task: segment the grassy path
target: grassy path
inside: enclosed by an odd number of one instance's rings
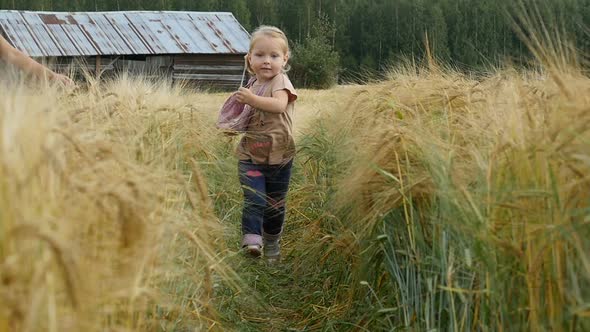
[[[218,309],[223,312],[223,319],[227,324],[232,325],[239,331],[296,331],[305,330],[305,327],[297,328],[303,319],[299,310],[303,303],[304,299],[308,297],[309,283],[304,280],[294,278],[292,271],[293,267],[289,257],[285,257],[281,262],[270,264],[263,259],[253,259],[236,255],[231,259],[232,265],[243,280],[245,288],[238,291],[226,288],[218,292]]]
[[[238,251],[240,239],[239,212],[234,210],[231,219],[226,226],[228,245],[230,253],[226,261],[235,271],[240,278],[241,290],[221,285],[216,288],[215,299],[215,305],[220,314],[224,326],[231,326],[237,331],[310,331],[309,323],[306,319],[309,310],[313,310],[314,297],[322,298],[320,280],[312,273],[308,273],[297,269],[302,253],[297,244],[296,237],[300,221],[294,221],[295,213],[290,213],[287,219],[285,234],[282,243],[282,256],[280,262],[269,262],[263,258],[252,258],[246,257]]]
[[[213,189],[225,190],[233,198],[217,204],[218,214],[225,215],[227,238],[230,254],[226,261],[238,274],[244,287],[238,290],[223,286],[217,288],[215,305],[224,323],[234,327],[238,331],[305,331],[321,329],[331,331],[329,327],[318,325],[317,317],[323,312],[329,313],[330,303],[325,303],[326,295],[323,289],[324,276],[316,271],[302,271],[301,264],[305,254],[297,235],[306,222],[302,219],[307,219],[318,211],[300,211],[288,213],[285,234],[282,243],[282,258],[280,262],[270,263],[263,259],[254,259],[245,257],[238,252],[239,240],[241,194],[236,196],[236,189],[239,193],[233,158],[229,155],[226,166],[218,171],[223,174],[214,175],[212,179],[219,179],[224,182],[217,184],[211,183]],[[346,98],[341,98],[357,90],[361,87],[349,86],[322,91],[312,90],[301,90],[296,110],[295,129],[296,140],[301,140],[307,127],[323,112],[334,110],[343,105]],[[306,185],[306,180],[300,171],[303,166],[301,158],[296,161],[289,200],[293,200],[293,193]]]
[[[264,258],[252,259],[236,251],[227,261],[240,277],[243,288],[238,290],[223,286],[217,288],[215,299],[215,305],[219,313],[224,327],[230,327],[238,331],[340,331],[349,330],[350,324],[338,319],[332,302],[335,292],[327,283],[331,271],[322,269],[318,262],[317,269],[307,269],[301,267],[309,264],[301,264],[305,259],[305,249],[298,247],[297,233],[302,230],[286,230],[281,262],[268,263]],[[239,241],[238,236],[232,236],[233,242],[237,247]]]

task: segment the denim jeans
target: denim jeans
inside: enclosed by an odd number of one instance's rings
[[[240,161],[238,166],[239,178],[244,194],[244,204],[242,216],[242,233],[262,235],[262,232],[274,235],[281,233],[285,217],[285,205],[291,174],[292,160],[287,163],[280,165],[271,165],[255,164],[250,161]]]

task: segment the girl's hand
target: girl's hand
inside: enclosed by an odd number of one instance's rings
[[[248,88],[240,87],[236,94],[236,97],[237,101],[241,103],[250,105],[252,102],[254,95]]]

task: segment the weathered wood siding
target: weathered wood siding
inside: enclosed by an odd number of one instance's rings
[[[124,72],[134,75],[140,75],[152,79],[165,79],[187,83],[187,85],[206,89],[212,89],[229,91],[237,89],[240,85],[244,66],[244,55],[169,55],[167,56],[132,56],[128,57],[120,56],[66,57],[53,58],[47,61],[47,65],[54,70],[71,75],[75,74],[81,77],[85,74],[95,75],[99,74],[103,77],[109,77]],[[248,74],[246,73],[245,82],[248,78]]]
[[[238,88],[240,84],[244,67],[244,55],[238,55],[233,54],[229,55],[175,55],[173,63],[173,79],[176,81],[180,80],[189,82],[205,88],[212,88],[226,90],[234,90]]]

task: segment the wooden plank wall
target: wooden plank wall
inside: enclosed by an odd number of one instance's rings
[[[240,86],[244,65],[244,55],[231,54],[229,55],[173,55],[136,57],[101,56],[99,61],[94,57],[67,57],[48,59],[38,59],[45,62],[54,70],[69,74],[74,73],[80,78],[86,73],[95,76],[97,65],[102,77],[108,77],[120,72],[126,72],[133,75],[142,75],[151,79],[171,79],[176,82],[183,82],[190,86],[194,86],[198,88],[229,91],[235,90]],[[244,85],[248,79],[248,73],[245,74]]]
[[[224,90],[235,90],[239,87],[244,67],[244,55],[238,55],[232,54],[230,55],[178,55],[174,57],[172,74],[175,81],[186,81],[191,84],[195,84],[199,87],[207,89],[210,88]],[[245,82],[248,78],[246,73]]]

